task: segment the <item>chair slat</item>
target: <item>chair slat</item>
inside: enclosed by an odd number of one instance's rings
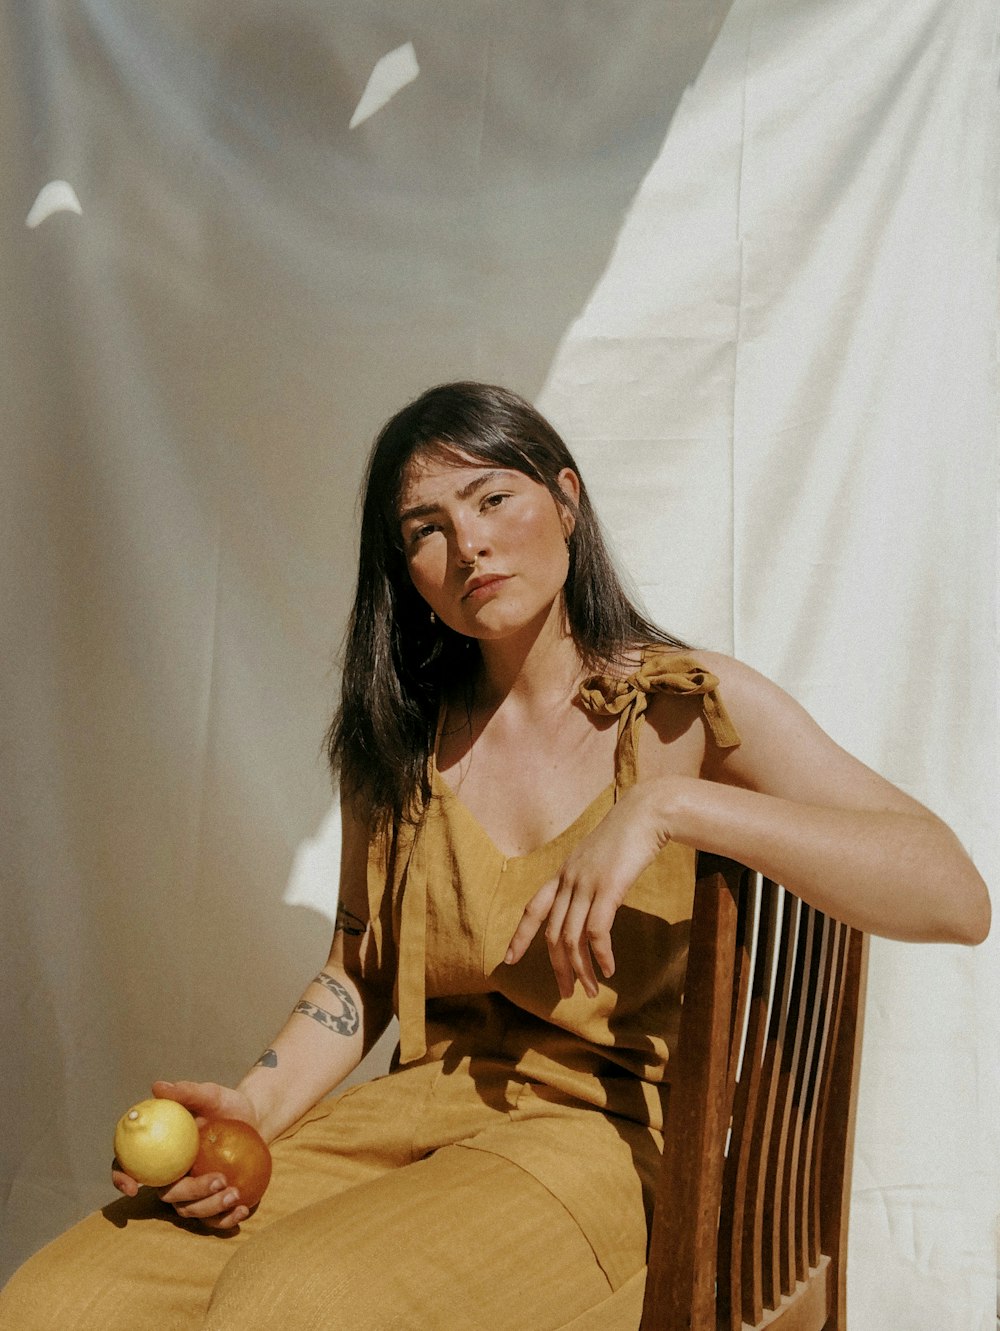
[[[823,1252],[837,1259],[831,1294],[831,1315],[825,1331],[846,1331],[846,1272],[851,1170],[854,1144],[855,1116],[853,1112],[862,1041],[864,1001],[867,987],[868,937],[858,930],[850,929],[847,933],[847,959],[844,986],[835,1036],[836,1047],[820,1127],[823,1145],[820,1220]]]
[[[734,1043],[741,1051],[739,1080],[735,1087],[729,1151],[723,1180],[722,1211],[732,1221],[719,1229],[719,1322],[733,1331],[741,1331],[744,1304],[743,1285],[747,1280],[759,1291],[759,1282],[753,1257],[753,1224],[747,1224],[750,1173],[754,1162],[751,1153],[752,1133],[750,1129],[757,1111],[767,1027],[768,998],[777,937],[778,888],[767,880],[761,881],[758,893],[747,885],[745,895],[757,908],[742,910],[741,959],[749,973],[749,958],[753,956],[752,976],[748,983],[748,1012],[739,1014],[740,1022],[746,1015],[745,1039]]]
[[[732,1034],[729,1067],[730,1094],[734,1093],[739,1071],[742,1064],[744,1041],[740,1035],[744,1030],[752,985],[756,938],[759,931],[760,894],[757,889],[759,876],[746,869],[739,879],[737,894],[737,937],[734,964],[734,976],[730,1030]]]
[[[823,1246],[821,1206],[823,1171],[823,1146],[825,1134],[827,1107],[835,1073],[839,1027],[842,1005],[847,1001],[851,929],[838,922],[833,925],[837,944],[837,956],[832,979],[833,985],[821,1087],[816,1106],[816,1132],[818,1144],[811,1163],[810,1198],[811,1264],[815,1265]]]
[[[799,1260],[799,1278],[804,1280],[818,1261],[820,1253],[818,1226],[814,1206],[816,1173],[814,1166],[817,1150],[816,1130],[831,1027],[834,1023],[839,994],[840,931],[836,922],[825,916],[822,921],[823,945],[818,971],[816,1031],[804,1102],[803,1124],[797,1184],[797,1203],[799,1207],[799,1228],[802,1245]]]
[[[794,1202],[795,1156],[798,1138],[798,1105],[802,1068],[808,1037],[809,1002],[808,997],[809,974],[815,928],[815,912],[805,903],[799,902],[799,920],[792,991],[786,1030],[786,1042],[782,1067],[784,1110],[782,1129],[772,1185],[776,1192],[775,1206],[779,1229],[779,1287],[781,1296],[791,1295],[796,1283],[795,1260],[795,1226],[796,1214]]]
[[[777,1307],[782,1295],[781,1264],[781,1199],[776,1185],[782,1174],[790,1108],[790,1086],[797,1000],[795,988],[801,903],[786,892],[783,897],[782,931],[779,957],[780,989],[776,986],[772,1009],[771,1033],[769,1039],[768,1097],[770,1106],[766,1137],[762,1138],[760,1164],[762,1199],[761,1272],[764,1309]]]
[[[766,1029],[764,1048],[759,1070],[759,1082],[753,1119],[747,1125],[743,1151],[747,1161],[747,1180],[742,1227],[742,1320],[755,1324],[763,1314],[767,1294],[773,1283],[770,1274],[773,1231],[765,1219],[767,1196],[767,1169],[777,1096],[777,1069],[791,977],[791,940],[792,918],[787,908],[788,900],[783,888],[766,879],[763,886],[768,899],[767,934],[763,949],[765,964],[761,973]]]
[[[803,990],[800,1008],[801,1040],[796,1068],[791,1142],[786,1173],[788,1248],[787,1292],[808,1276],[808,1228],[802,1221],[808,1210],[804,1202],[804,1184],[809,1135],[810,1104],[817,1052],[821,1039],[825,992],[823,982],[827,959],[828,919],[820,913],[810,909],[810,927],[803,973]]]

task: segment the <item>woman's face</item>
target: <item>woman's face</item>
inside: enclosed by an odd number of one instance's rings
[[[459,633],[482,640],[497,640],[543,621],[561,596],[569,567],[566,540],[573,528],[573,516],[558,504],[546,487],[521,472],[496,468],[468,455],[425,453],[412,458],[405,471],[400,508],[400,530],[409,573],[416,590],[443,623]],[[577,475],[568,468],[559,473],[558,484],[574,504],[580,495]]]

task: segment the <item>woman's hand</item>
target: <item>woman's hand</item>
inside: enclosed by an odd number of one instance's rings
[[[547,881],[528,902],[504,959],[508,965],[519,961],[542,925],[561,998],[570,998],[578,977],[589,997],[596,997],[598,989],[594,960],[607,980],[614,974],[615,964],[610,934],[616,913],[631,885],[670,839],[669,818],[665,811],[669,787],[669,777],[632,786],[594,830],[573,849],[557,876]]]
[[[223,1230],[233,1228],[249,1215],[249,1208],[240,1204],[238,1189],[228,1187],[224,1174],[216,1172],[200,1176],[186,1175],[171,1185],[157,1189],[161,1199],[173,1207],[184,1219],[196,1219],[209,1227]],[[152,1088],[155,1097],[175,1100],[189,1109],[200,1125],[210,1118],[229,1118],[243,1120],[258,1129],[258,1115],[250,1098],[243,1092],[212,1083],[156,1081]],[[121,1170],[116,1160],[112,1168],[112,1183],[125,1196],[135,1196],[139,1188],[139,1182]]]

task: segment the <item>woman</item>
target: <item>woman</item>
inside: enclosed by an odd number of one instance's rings
[[[366,485],[357,595],[347,640],[342,703],[329,735],[330,756],[341,779],[344,833],[339,915],[329,958],[271,1047],[236,1089],[184,1082],[153,1087],[196,1111],[247,1119],[274,1145],[275,1178],[253,1216],[221,1174],[186,1178],[155,1195],[116,1169],[112,1179],[126,1197],[75,1228],[21,1269],[0,1304],[0,1327],[396,1327],[508,1327],[628,1326],[614,1294],[644,1262],[650,1189],[662,1143],[663,1106],[685,967],[696,847],[734,857],[782,882],[824,911],[869,931],[903,939],[978,943],[989,929],[987,890],[953,835],[934,815],[842,751],[785,693],[743,665],[712,652],[690,652],[642,618],[619,587],[577,468],[556,433],[526,402],[495,386],[456,383],[431,390],[390,420],[375,443]],[[394,1004],[401,1020],[401,1050],[390,1076],[324,1101],[384,1029]]]

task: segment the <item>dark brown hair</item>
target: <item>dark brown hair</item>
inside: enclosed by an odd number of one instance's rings
[[[425,793],[426,767],[442,695],[470,689],[480,658],[477,642],[431,620],[428,608],[410,581],[401,540],[398,509],[407,465],[416,453],[434,451],[462,454],[503,469],[519,471],[546,486],[556,502],[575,517],[564,596],[568,626],[583,661],[592,671],[621,661],[639,644],[653,642],[680,647],[685,645],[658,628],[636,609],[622,586],[582,480],[578,504],[573,505],[558,484],[559,472],[568,467],[580,474],[570,453],[552,426],[528,402],[500,386],[459,381],[429,389],[388,421],[375,440],[365,476],[357,590],[345,638],[341,703],[326,736],[327,756],[347,795],[362,797],[378,824],[414,816]]]

